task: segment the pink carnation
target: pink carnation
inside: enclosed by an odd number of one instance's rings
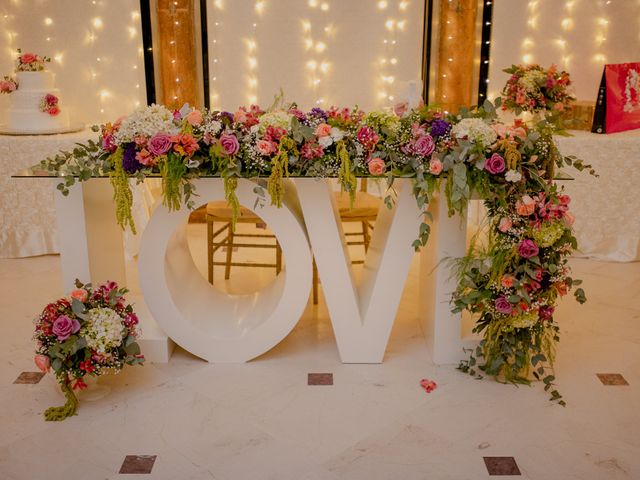
[[[437,158],[432,158],[430,162],[429,163],[429,172],[434,175],[438,175],[442,172],[443,168],[443,165],[441,161]]]
[[[371,127],[367,126],[363,126],[358,130],[357,137],[358,141],[368,150],[373,150],[378,142],[379,141],[379,137],[376,133]]]
[[[259,152],[264,155],[270,155],[276,152],[277,148],[276,144],[274,142],[267,140],[259,140],[256,145],[256,147]]]

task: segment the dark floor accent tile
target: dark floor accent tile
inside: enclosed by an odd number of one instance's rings
[[[490,476],[501,475],[521,475],[521,473],[514,458],[512,457],[483,457],[488,472]]]
[[[22,372],[13,383],[16,384],[38,384],[43,377],[44,377],[45,373],[41,372]]]
[[[119,474],[150,474],[154,465],[156,459],[156,455],[127,455],[124,460],[120,469]]]
[[[598,373],[597,376],[599,378],[603,385],[610,386],[626,386],[630,384],[625,379],[621,374],[615,373]]]
[[[308,385],[333,385],[333,373],[308,373]]]

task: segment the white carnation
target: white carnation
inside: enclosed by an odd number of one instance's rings
[[[337,142],[343,138],[345,134],[345,132],[336,127],[332,127],[330,130],[330,135],[333,140]]]
[[[505,175],[505,177],[506,181],[515,183],[521,181],[522,177],[521,173],[515,170],[508,170]]]
[[[125,328],[122,323],[122,318],[113,310],[109,308],[92,308],[87,313],[87,320],[79,334],[86,339],[88,347],[102,354],[106,354],[110,349],[115,348],[121,345]]]
[[[466,138],[475,143],[479,143],[486,147],[494,143],[497,139],[497,135],[493,128],[480,118],[465,118],[453,126],[452,131],[452,135],[459,139]]]
[[[326,148],[330,146],[333,142],[333,138],[330,136],[323,136],[325,137],[321,137],[318,139],[318,143],[324,148]]]
[[[123,120],[118,131],[115,133],[115,140],[117,144],[127,143],[133,141],[136,136],[145,136],[149,138],[158,133],[175,134],[179,132],[179,127],[174,124],[173,116],[172,112],[162,105],[151,104],[153,105],[139,108]]]

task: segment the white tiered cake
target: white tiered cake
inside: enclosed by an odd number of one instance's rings
[[[58,107],[58,113],[54,115],[42,110],[41,105],[48,94],[59,98],[59,92],[54,83],[54,74],[45,70],[39,71],[20,71],[15,74],[18,85],[18,89],[11,94],[10,104],[8,112],[7,126],[9,130],[22,133],[51,133],[63,130],[69,127],[68,111]]]

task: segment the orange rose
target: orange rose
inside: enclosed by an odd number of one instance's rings
[[[82,289],[75,289],[71,291],[70,296],[73,299],[75,299],[83,303],[87,301],[88,297],[88,293],[86,290]]]
[[[536,207],[535,201],[528,195],[522,196],[522,200],[518,200],[516,203],[516,210],[519,215],[524,216],[529,216],[535,212],[535,205]]]
[[[504,274],[501,280],[501,285],[505,288],[511,288],[514,283],[515,279],[516,278],[511,275],[506,274],[505,276]]]

